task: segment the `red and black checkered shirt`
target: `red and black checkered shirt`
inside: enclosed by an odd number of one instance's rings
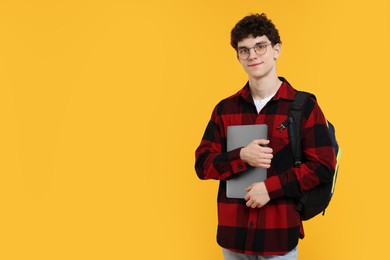
[[[316,101],[312,98],[304,109],[302,136],[303,162],[300,168],[294,168],[293,156],[289,144],[288,129],[280,130],[279,126],[287,120],[289,107],[296,92],[284,78],[280,78],[283,82],[277,93],[258,114],[247,82],[244,88],[235,94],[223,100],[215,107],[200,144],[196,151],[196,159],[195,168],[199,179],[213,179],[220,180],[218,195],[218,222],[217,241],[219,245],[230,250],[246,254],[265,255],[280,255],[291,251],[298,243],[298,238],[303,238],[304,234],[301,220],[294,201],[303,192],[311,189],[319,184],[331,181],[333,177],[336,159],[324,116]],[[271,166],[267,171],[267,178],[264,182],[271,199],[264,207],[253,209],[245,205],[246,201],[242,199],[231,199],[226,197],[226,180],[246,170],[248,166],[240,158],[240,148],[227,152],[226,145],[226,139],[227,127],[231,125],[247,125],[250,124],[268,124],[268,138],[270,142],[269,147],[273,148],[273,157]]]

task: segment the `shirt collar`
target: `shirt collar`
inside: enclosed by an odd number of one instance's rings
[[[294,98],[296,91],[285,78],[281,77],[278,78],[282,81],[282,83],[279,89],[272,99],[273,100],[285,99],[288,100],[294,100]],[[243,88],[237,93],[239,97],[240,97],[249,102],[253,103],[253,100],[250,91],[249,86],[249,82],[247,82]]]
[[[290,100],[294,100],[296,91],[286,79],[282,77],[279,77],[279,78],[282,82],[282,84],[277,92],[273,98],[273,100],[283,99]]]

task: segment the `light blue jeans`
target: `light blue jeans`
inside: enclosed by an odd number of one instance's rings
[[[233,252],[224,248],[222,248],[224,257],[224,260],[297,260],[298,258],[298,247],[295,247],[295,248],[286,254],[285,255],[267,256],[263,256],[249,255]]]

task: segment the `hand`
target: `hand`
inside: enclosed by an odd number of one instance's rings
[[[266,147],[264,146],[268,144],[269,144],[269,140],[261,139],[259,140],[255,140],[253,141],[245,147],[241,149],[240,154],[241,159],[245,162],[254,167],[258,167],[267,169],[270,168],[273,156],[272,152],[273,152],[272,148]]]
[[[248,202],[246,204],[248,207],[255,208],[257,207],[260,208],[267,204],[270,200],[270,198],[264,182],[256,182],[258,183],[254,183],[245,189],[249,193],[247,193],[244,199]]]

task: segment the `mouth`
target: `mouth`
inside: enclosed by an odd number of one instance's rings
[[[248,67],[256,67],[262,64],[263,63],[255,63],[251,64],[248,64]]]

